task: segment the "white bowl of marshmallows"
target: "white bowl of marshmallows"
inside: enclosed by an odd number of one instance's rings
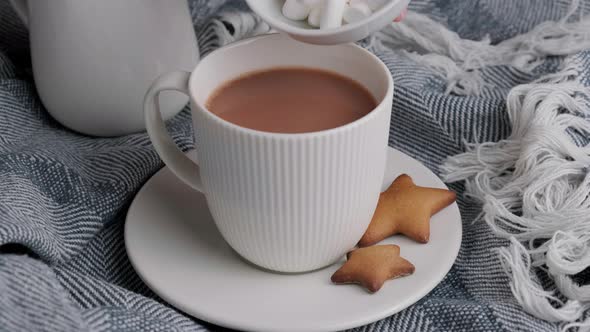
[[[380,30],[393,21],[407,6],[410,0],[247,0],[248,4],[252,10],[277,31],[285,33],[295,39],[306,43],[327,45],[354,42],[367,37],[370,33]]]

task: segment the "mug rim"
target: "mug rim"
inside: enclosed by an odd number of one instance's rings
[[[191,72],[188,87],[190,100],[197,106],[198,110],[191,107],[192,112],[198,111],[204,113],[208,118],[229,129],[237,130],[245,133],[259,136],[292,139],[298,139],[322,136],[332,135],[342,131],[346,131],[359,126],[370,121],[378,115],[380,109],[386,108],[384,104],[388,102],[388,96],[393,95],[394,87],[394,81],[388,67],[374,54],[364,48],[352,43],[338,45],[340,46],[346,46],[354,48],[370,58],[375,64],[381,68],[386,77],[388,86],[384,95],[378,102],[376,106],[364,116],[356,120],[340,126],[319,131],[296,133],[287,133],[263,131],[249,128],[238,125],[224,119],[212,112],[202,103],[197,101],[194,91],[196,91],[195,86],[197,79],[196,71],[206,59],[217,54],[252,42],[256,40],[279,37],[286,38],[290,37],[274,32],[250,37],[233,42],[223,46],[213,51],[201,59]],[[233,79],[238,78],[243,75],[260,70],[247,71],[237,74]],[[213,92],[222,85],[222,84],[215,87]],[[339,74],[347,77],[349,76],[338,73]]]

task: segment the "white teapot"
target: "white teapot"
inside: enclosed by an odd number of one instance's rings
[[[188,7],[187,0],[61,0],[43,1],[11,0],[12,5],[29,29],[34,78],[41,99],[46,108],[57,121],[78,132],[100,136],[116,136],[144,130],[143,109],[143,98],[150,85],[160,74],[174,70],[192,71],[199,59],[198,46]],[[188,100],[184,95],[169,91],[160,98],[164,118],[170,118],[183,108]]]

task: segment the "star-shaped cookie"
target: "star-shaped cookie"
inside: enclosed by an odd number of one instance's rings
[[[348,253],[346,263],[332,275],[331,281],[338,284],[358,283],[365,287],[369,292],[373,293],[379,290],[383,285],[385,281],[396,278],[412,274],[416,268],[411,263],[400,256],[400,248],[396,245],[379,245],[366,248],[357,249]]]
[[[404,174],[396,178],[387,190],[381,194],[374,215],[368,228],[359,242],[360,247],[370,246],[392,235],[401,233],[418,242],[428,243],[430,234],[430,217],[455,201],[456,197],[455,193],[448,190],[416,186],[410,176]]]

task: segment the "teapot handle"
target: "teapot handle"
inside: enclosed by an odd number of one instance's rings
[[[28,9],[28,5],[27,0],[10,0],[10,2],[19,17],[26,26],[28,26],[29,20]]]

